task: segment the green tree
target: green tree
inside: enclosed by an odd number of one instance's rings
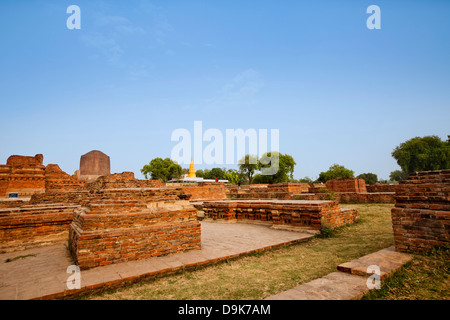
[[[392,172],[391,172],[389,177],[391,181],[395,181],[398,182],[404,180],[408,177],[408,174],[401,170],[396,170]]]
[[[207,176],[209,171],[208,169],[202,170],[203,169],[199,169],[197,170],[196,171],[196,177],[201,177],[205,178],[206,174]]]
[[[247,177],[249,184],[251,184],[253,176],[256,170],[258,170],[258,160],[256,156],[252,155],[246,155],[238,162],[239,170],[242,173]]]
[[[408,173],[408,174],[419,171],[438,170],[450,168],[450,141],[442,141],[438,136],[432,135],[434,136],[416,137],[402,143],[393,150],[392,155],[404,172]]]
[[[341,165],[335,164],[333,164],[329,169],[328,171],[322,172],[319,175],[319,177],[317,181],[324,183],[329,180],[334,179],[340,177],[354,177],[354,173],[353,171],[348,169]]]
[[[216,177],[219,179],[224,179],[224,176],[225,170],[220,168],[212,168],[212,169],[207,171],[204,175],[203,177],[206,179],[215,179]]]
[[[278,183],[287,182],[291,179],[293,179],[293,174],[296,163],[292,156],[286,154],[282,154],[278,152],[266,152],[261,158],[258,162],[258,168],[261,172],[262,178],[258,177],[258,181],[264,181],[258,183]],[[271,168],[276,168],[272,174],[265,174],[264,169],[268,169]]]
[[[258,174],[255,174],[253,178],[253,184],[267,184],[272,183],[272,179],[271,176]]]
[[[309,177],[305,177],[298,180],[300,181],[298,182],[303,183],[313,183],[314,181]]]
[[[378,179],[377,175],[373,173],[364,173],[357,176],[359,178],[361,178],[365,180],[366,184],[373,185],[377,183]]]
[[[233,169],[229,169],[224,173],[224,177],[222,177],[230,182],[228,183],[237,184],[240,180],[242,184],[242,182],[245,178],[245,175],[237,170]]]
[[[158,157],[151,160],[149,164],[144,166],[141,170],[141,172],[145,177],[146,180],[150,174],[151,179],[158,180],[165,182],[169,181],[168,180],[180,177],[182,172],[182,167],[176,162],[168,158],[163,159]]]

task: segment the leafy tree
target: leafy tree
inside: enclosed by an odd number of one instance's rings
[[[389,177],[391,181],[395,181],[398,182],[402,180],[405,180],[408,176],[408,174],[401,170],[396,170],[392,172],[391,172]]]
[[[206,171],[203,177],[206,179],[215,179],[216,177],[219,179],[223,179],[224,177],[225,170],[220,168],[213,168],[210,170]]]
[[[272,180],[271,176],[266,175],[256,174],[253,178],[253,184],[267,184],[272,183]]]
[[[328,171],[322,172],[319,175],[318,181],[324,183],[329,180],[334,179],[340,177],[354,177],[354,173],[353,171],[348,169],[341,165],[335,164],[333,164],[329,169]]]
[[[298,182],[303,183],[313,183],[314,181],[309,177],[305,177],[298,180],[300,181]]]
[[[168,180],[180,177],[182,172],[182,167],[176,162],[168,158],[163,159],[158,157],[153,159],[149,164],[144,166],[141,170],[147,180],[150,174],[151,179],[158,180],[165,182],[169,181]]]
[[[373,185],[377,183],[378,179],[377,175],[373,173],[364,173],[357,176],[359,178],[361,178],[365,180],[366,184]]]
[[[258,171],[258,160],[256,156],[250,155],[245,155],[238,163],[240,172],[246,175],[249,183],[250,184],[252,183],[252,179],[254,174],[257,169]]]
[[[204,179],[205,175],[207,175],[209,171],[210,170],[206,169],[204,170],[200,169],[198,170],[196,170],[196,177],[203,177]]]
[[[422,171],[446,169],[450,168],[450,144],[449,140],[443,142],[438,136],[432,135],[434,136],[416,137],[402,143],[393,150],[392,155],[404,172],[409,174],[418,171]]]
[[[294,168],[296,164],[292,156],[286,154],[282,154],[278,152],[266,152],[261,158],[258,162],[258,168],[261,172],[262,177],[258,177],[258,181],[264,181],[258,183],[278,183],[287,182],[291,179],[293,179]],[[264,174],[263,169],[276,168],[277,170],[271,174]]]
[[[222,177],[230,182],[228,183],[237,184],[240,180],[242,184],[243,179],[244,181],[245,179],[245,175],[237,170],[233,169],[229,169],[224,173],[224,177]]]

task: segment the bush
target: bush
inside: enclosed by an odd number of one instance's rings
[[[320,238],[330,238],[334,236],[335,234],[335,230],[328,226],[324,225],[323,224],[320,230],[320,235],[317,236]]]

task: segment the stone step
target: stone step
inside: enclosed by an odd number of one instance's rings
[[[380,267],[381,274],[381,278],[384,279],[388,275],[397,270],[403,265],[411,260],[413,256],[409,254],[404,253],[396,252],[393,245],[392,247],[386,248],[371,254],[367,255],[355,260],[341,264],[336,268],[340,271],[356,275],[365,276],[369,276],[373,274],[373,272],[367,272],[369,266],[375,265]]]
[[[366,269],[370,266],[380,266],[381,280],[390,274],[412,259],[413,255],[397,252],[396,253],[393,246],[340,265],[337,271],[322,277],[269,297],[265,300],[348,300],[359,299],[370,290],[367,284],[369,277],[374,274]]]

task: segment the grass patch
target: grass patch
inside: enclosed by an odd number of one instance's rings
[[[335,230],[332,237],[323,238],[315,237],[306,242],[300,243],[231,260],[225,263],[210,266],[193,271],[186,271],[175,275],[165,276],[154,280],[146,281],[98,294],[84,297],[83,299],[117,300],[158,299],[164,300],[225,299],[235,300],[244,299],[262,299],[336,271],[337,265],[393,245],[393,237],[390,211],[393,204],[356,204],[352,205],[341,205],[342,208],[358,208],[361,218],[359,222],[352,225],[342,227]]]
[[[421,255],[415,255],[413,259],[393,275],[384,281],[380,289],[371,291],[362,298],[366,300],[448,300],[450,296],[450,247],[433,249]]]
[[[28,254],[26,255],[18,256],[13,258],[9,258],[5,259],[5,263],[7,263],[12,262],[17,260],[26,258],[32,256],[36,256],[36,254]]]

